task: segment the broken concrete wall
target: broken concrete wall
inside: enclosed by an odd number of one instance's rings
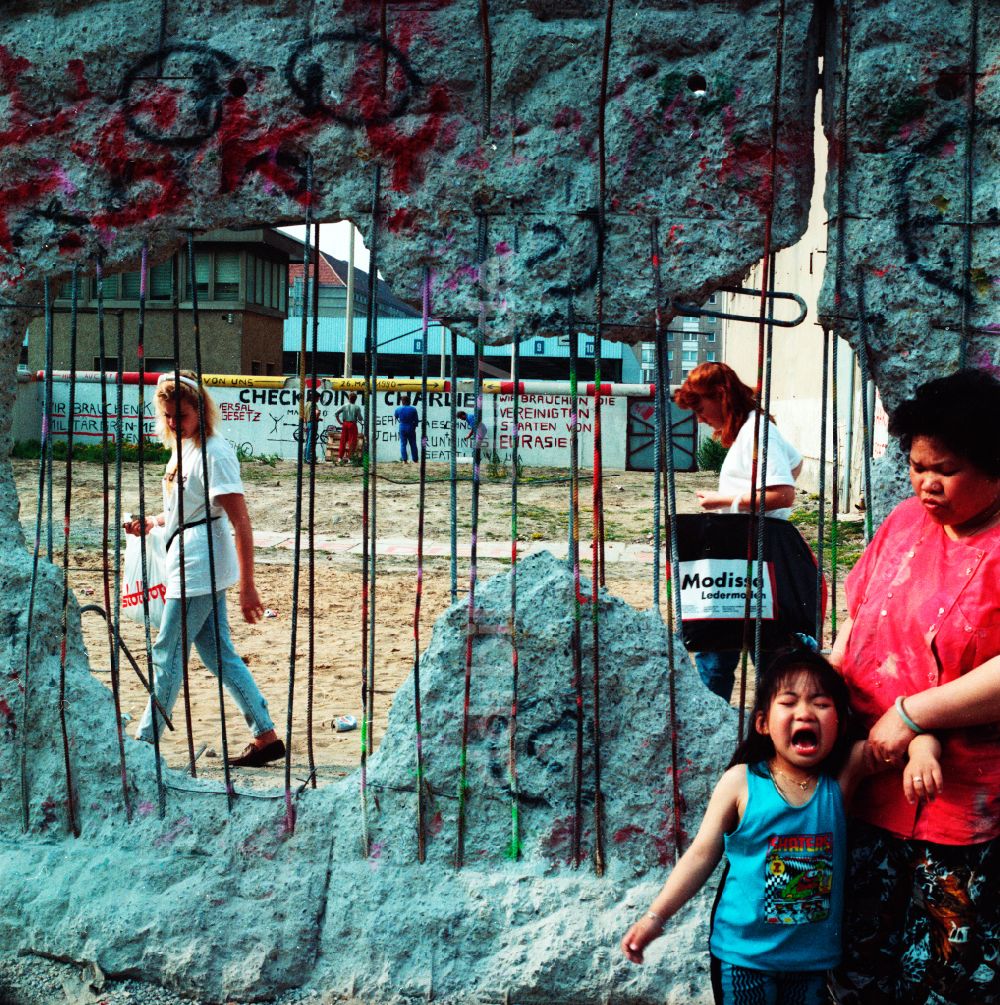
[[[722,280],[737,278],[761,255],[771,190],[770,143],[778,20],[775,2],[618,4],[610,28],[603,138],[601,126],[604,23],[602,3],[492,2],[484,23],[478,2],[387,5],[384,33],[377,4],[318,2],[244,6],[237,15],[219,1],[168,7],[161,46],[148,28],[160,22],[160,5],[150,1],[16,4],[3,29],[0,72],[9,118],[0,155],[0,176],[16,180],[0,205],[0,293],[16,301],[45,273],[54,277],[102,252],[110,269],[135,263],[144,240],[156,261],[177,245],[179,230],[302,221],[307,203],[320,218],[352,217],[373,239],[372,207],[378,212],[377,264],[402,294],[416,298],[424,266],[434,270],[433,310],[437,316],[474,329],[482,312],[493,341],[532,331],[562,334],[570,298],[579,321],[593,317],[599,276],[612,337],[637,336],[631,326],[651,319],[650,221],[660,220],[665,295],[699,300]],[[803,231],[812,176],[810,115],[816,66],[812,3],[787,3],[780,44],[784,68],[777,118],[774,244],[791,244]],[[604,240],[597,235],[603,178]]]
[[[6,948],[97,962],[106,973],[135,976],[214,1001],[268,998],[285,988],[306,986],[367,1002],[394,1002],[422,998],[459,1003],[498,1000],[561,1002],[709,1002],[706,944],[709,889],[680,914],[643,969],[630,966],[616,944],[655,893],[674,857],[678,829],[686,842],[735,741],[735,711],[703,687],[678,642],[675,718],[680,725],[676,763],[672,755],[667,640],[660,618],[601,594],[601,766],[606,874],[594,875],[597,827],[590,631],[583,631],[582,657],[585,721],[581,763],[576,763],[576,686],[571,664],[574,576],[546,552],[524,561],[519,568],[517,764],[521,857],[513,858],[508,749],[512,699],[510,637],[485,631],[475,640],[465,795],[464,866],[456,869],[467,605],[460,601],[441,617],[421,663],[426,862],[417,862],[416,740],[412,678],[399,691],[381,748],[368,763],[363,813],[357,773],[332,786],[297,794],[293,832],[281,792],[237,795],[230,813],[222,786],[167,770],[161,816],[151,748],[127,739],[127,785],[133,820],[126,823],[111,696],[86,670],[77,642],[70,654],[66,696],[77,839],[67,835],[70,817],[59,718],[54,709],[60,674],[58,612],[50,605],[35,613],[30,674],[27,777],[30,829],[22,835],[16,718],[7,720],[0,784],[4,852],[0,872],[0,940]],[[480,585],[478,624],[503,628],[509,617],[510,580],[507,574]],[[0,567],[6,596],[26,590],[30,564],[26,555],[17,578],[10,562]],[[573,861],[574,820],[580,819],[581,863]],[[13,717],[23,711],[15,690],[4,691]],[[575,778],[580,777],[582,815],[576,818]],[[50,567],[43,580],[54,591],[59,575]],[[26,634],[23,613],[12,635]],[[674,804],[674,776],[683,801]]]
[[[929,377],[945,375],[963,364],[1000,372],[1000,240],[997,171],[1000,136],[1000,9],[995,5],[952,0],[905,4],[883,0],[875,3],[838,3],[831,6],[826,31],[824,122],[832,148],[825,199],[831,230],[821,309],[837,333],[867,358],[872,376],[889,410]],[[894,445],[878,467],[876,502],[879,517],[908,489]]]
[[[6,4],[0,65],[4,133],[0,159],[0,459],[9,456],[9,419],[19,342],[42,281],[103,254],[108,270],[134,265],[145,240],[155,261],[176,247],[183,228],[301,221],[307,205],[321,218],[351,217],[372,236],[375,200],[379,268],[405,295],[415,295],[425,266],[434,269],[433,313],[498,340],[529,331],[561,333],[571,297],[576,317],[593,322],[599,285],[608,331],[635,340],[650,317],[649,224],[659,220],[666,297],[699,298],[761,257],[769,201],[771,97],[778,46],[776,2],[616,4],[610,39],[603,159],[599,131],[604,4],[491,3],[485,29],[477,2],[387,5],[384,37],[377,4],[312,2],[159,4],[28,0]],[[370,764],[371,855],[359,851],[358,778],[301,797],[293,833],[281,801],[227,800],[204,784],[172,777],[162,818],[153,765],[129,743],[126,782],[135,818],[126,824],[110,696],[89,674],[71,597],[66,658],[60,655],[61,580],[44,561],[31,610],[31,554],[24,549],[11,470],[0,462],[0,588],[5,596],[0,784],[4,854],[1,915],[5,945],[83,959],[208,997],[261,997],[303,983],[382,1001],[435,994],[456,1002],[517,992],[513,1000],[704,1000],[705,895],[690,907],[647,969],[627,968],[615,949],[622,930],[653,893],[674,848],[663,830],[673,811],[665,741],[663,626],[609,601],[601,607],[608,874],[599,879],[565,864],[568,802],[566,610],[572,586],[564,569],[525,564],[525,690],[524,729],[559,737],[523,750],[524,858],[505,860],[511,806],[502,781],[502,715],[509,702],[509,656],[499,638],[477,644],[466,867],[454,872],[456,725],[461,609],[447,614],[425,660],[429,817],[435,828],[425,865],[414,864],[413,731],[405,686],[382,750]],[[975,328],[969,360],[990,349],[995,283],[996,10],[980,10],[971,256],[959,245],[967,116],[952,79],[969,55],[969,4],[925,2],[850,3],[848,134],[830,175],[843,180],[843,251],[828,278],[827,306],[842,334],[869,342],[873,371],[890,406],[903,385],[959,358],[951,325],[956,312]],[[789,245],[802,231],[811,176],[811,113],[815,79],[814,4],[786,2],[773,245]],[[732,742],[732,712],[703,692],[683,659],[678,662],[685,826],[690,829]],[[504,580],[482,588],[486,612],[504,622]],[[26,740],[27,833],[23,833],[19,741]],[[248,918],[273,917],[258,945],[247,948]],[[837,79],[837,24],[828,31],[827,81]],[[597,241],[602,163],[605,177],[604,244]],[[826,120],[835,130],[837,97],[831,89]],[[162,44],[149,38],[165,9]]]

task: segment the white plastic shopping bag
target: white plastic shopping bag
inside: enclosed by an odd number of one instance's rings
[[[166,557],[165,552],[164,529],[158,526],[146,534],[146,563],[149,586],[147,591],[150,625],[159,628],[165,604]],[[121,599],[121,614],[140,624],[144,622],[141,540],[138,535],[126,534],[126,544]]]

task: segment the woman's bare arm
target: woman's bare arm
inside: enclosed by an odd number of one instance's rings
[[[251,624],[258,622],[263,616],[264,608],[255,586],[254,575],[254,557],[253,534],[249,515],[243,494],[237,493],[230,493],[217,496],[215,501],[226,513],[233,527],[237,555],[240,573],[240,606],[245,620]]]
[[[926,730],[937,733],[946,730],[1000,722],[1000,656],[995,656],[955,680],[905,697],[905,710],[910,719]],[[905,724],[894,707],[888,709],[874,725],[869,735],[869,740],[878,756],[896,765],[901,764],[910,742],[915,734]]]
[[[697,492],[699,503],[704,510],[729,510],[739,497],[739,510],[743,512],[749,512],[751,508],[751,497],[749,491],[743,493],[738,497],[721,493],[716,491]],[[791,507],[795,501],[795,488],[791,485],[780,485],[778,486],[768,486],[765,491],[765,511]]]

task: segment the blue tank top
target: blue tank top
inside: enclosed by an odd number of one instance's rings
[[[724,962],[752,969],[790,972],[827,970],[841,962],[842,921],[846,831],[842,794],[836,780],[822,774],[810,801],[801,806],[791,806],[781,797],[765,765],[760,765],[764,777],[747,768],[748,800],[741,822],[724,840],[728,867],[713,917],[710,945],[712,954]]]

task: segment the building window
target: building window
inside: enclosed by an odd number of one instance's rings
[[[251,375],[264,375],[264,370],[263,363],[258,360],[251,360]]]
[[[545,339],[538,339],[534,341],[534,349],[535,355],[545,355]]]
[[[699,329],[699,318],[682,317],[681,324],[683,331],[688,332],[697,332]]]
[[[714,351],[706,352],[706,360],[710,362],[716,362],[716,354]]]
[[[697,357],[698,355],[697,350],[682,350],[682,362],[697,362]]]
[[[653,348],[649,348],[643,347],[641,353],[642,353],[641,358],[642,363],[653,363],[655,360],[655,353]]]
[[[585,355],[590,357],[594,357],[594,341],[585,342]]]
[[[707,305],[713,306],[717,304],[717,295],[713,293],[709,297],[707,301]]]
[[[118,366],[118,356],[112,357],[105,356],[103,360],[103,368],[102,367],[102,360],[100,356],[94,356],[93,370],[100,372],[102,368],[106,372],[117,372]]]
[[[120,295],[120,276],[116,274],[112,275],[104,275],[102,282],[102,295],[104,300],[112,300],[119,299]],[[94,293],[94,299],[97,299],[98,293],[98,285],[95,278],[93,289]]]
[[[238,252],[225,252],[219,251],[214,253],[214,279],[215,283],[214,300],[238,300],[240,288],[240,257]]]
[[[711,331],[705,333],[705,341],[709,343],[714,343],[716,340],[716,333]]]
[[[204,252],[199,252],[195,254],[195,284],[198,294],[207,297],[209,290],[210,268],[210,257],[208,253]]]
[[[674,358],[674,354],[673,350],[668,350],[667,355],[668,362],[672,362]]]
[[[414,340],[413,347],[413,353],[424,353],[424,341],[421,337]]]

